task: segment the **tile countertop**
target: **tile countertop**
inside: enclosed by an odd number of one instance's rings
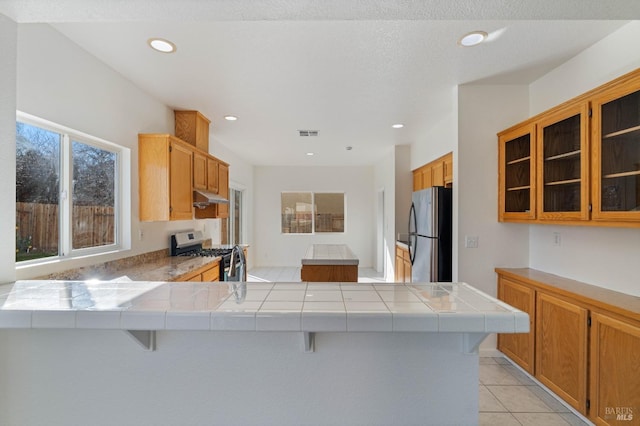
[[[108,272],[96,274],[96,279],[105,280],[160,281],[174,281],[204,266],[211,264],[220,260],[220,257],[211,257],[205,256],[201,257],[179,256],[167,257],[144,263],[124,269]]]
[[[314,332],[407,332],[522,333],[530,331],[528,315],[464,283],[386,284],[307,283],[178,283],[131,281],[77,281],[25,280],[0,286],[0,328],[32,328],[144,330],[291,331]]]
[[[359,260],[352,252],[347,245],[341,244],[312,244],[307,250],[305,255],[301,261],[301,265],[359,265]]]

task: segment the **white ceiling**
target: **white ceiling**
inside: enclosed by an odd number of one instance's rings
[[[212,143],[220,143],[255,165],[370,165],[388,153],[390,145],[431,142],[424,139],[430,128],[454,108],[456,85],[468,83],[528,84],[634,18],[640,17],[640,1],[562,0],[549,1],[467,0],[462,1],[270,0],[110,0],[0,0],[0,12],[20,23],[46,22],[165,104],[176,109],[197,109],[212,120]],[[480,29],[490,33],[490,42],[471,48],[461,48],[455,43],[465,33]],[[145,44],[151,36],[172,40],[179,49],[172,55],[156,53]],[[319,137],[298,137],[299,129],[319,130]],[[238,115],[239,121],[229,123],[222,118],[228,114]],[[404,123],[404,129],[391,129],[392,123]]]

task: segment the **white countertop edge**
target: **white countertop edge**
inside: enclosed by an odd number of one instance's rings
[[[109,311],[16,311],[0,311],[0,329],[91,329],[177,331],[290,331],[317,332],[418,332],[441,333],[517,333],[529,331],[528,315],[524,313],[492,314],[472,313],[392,313],[388,311],[370,312],[283,312],[273,311],[251,312],[231,312]]]
[[[0,306],[0,329],[74,329],[158,330],[269,331],[337,332],[359,332],[364,331],[389,332],[529,333],[529,315],[500,301],[465,283],[433,283],[405,284],[382,283],[368,284],[328,284],[327,291],[343,292],[344,302],[327,302],[326,309],[305,310],[303,303],[297,296],[297,292],[321,292],[322,287],[315,285],[307,290],[307,283],[271,283],[267,286],[258,283],[253,291],[248,283],[248,296],[253,296],[260,300],[247,299],[242,305],[229,304],[233,296],[226,293],[228,283],[202,283],[192,284],[151,282],[125,283],[136,286],[130,299],[125,300],[121,306],[113,305],[115,299],[111,296],[96,300],[96,305],[86,308],[67,307],[68,299],[57,299],[56,293],[38,292],[38,282],[21,282],[23,286],[15,288],[15,296],[19,305]],[[436,294],[444,293],[443,300],[453,297],[460,302],[459,312],[444,312],[431,309],[428,300],[406,302],[389,300],[372,301],[364,297],[360,303],[356,289],[383,297],[379,292],[396,291],[402,299],[405,293],[417,294],[431,290]],[[284,290],[278,293],[297,297],[289,302],[282,299],[271,303],[268,295],[271,290]],[[42,280],[42,288],[64,288],[65,282],[49,282],[49,287]],[[209,294],[218,298],[210,307],[202,303]],[[105,288],[98,283],[91,291],[98,293]],[[36,292],[20,300],[21,292],[32,292]],[[34,300],[35,308],[29,309],[29,300]],[[463,303],[465,294],[473,302]],[[171,298],[182,291],[178,299]],[[272,308],[279,304],[282,309]]]

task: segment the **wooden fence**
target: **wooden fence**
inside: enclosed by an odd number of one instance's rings
[[[29,244],[32,250],[49,253],[57,252],[59,239],[59,213],[58,205],[51,204],[29,203],[16,202],[16,248],[23,252]],[[96,206],[74,206],[72,214],[72,240],[74,249],[111,244],[114,244],[114,212],[112,207]]]

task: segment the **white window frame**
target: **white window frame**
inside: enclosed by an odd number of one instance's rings
[[[90,256],[100,255],[131,249],[130,233],[124,231],[131,228],[130,177],[130,150],[114,143],[40,118],[17,110],[16,115],[16,121],[38,127],[61,135],[60,159],[59,228],[59,239],[58,256],[53,256],[16,263],[16,269]],[[72,157],[72,141],[92,146],[116,154],[114,200],[114,243],[100,246],[77,249],[73,249],[72,242]]]
[[[281,191],[280,206],[280,235],[295,235],[299,236],[322,235],[343,234],[347,234],[347,195],[345,191],[305,191],[299,190],[301,191]],[[287,233],[282,231],[282,193],[311,193],[311,199],[312,210],[311,219],[312,222],[311,227],[312,231],[309,233]],[[344,202],[343,206],[344,214],[344,230],[341,232],[316,232],[315,221],[316,212],[315,211],[315,197],[316,193],[321,194],[342,194]]]

